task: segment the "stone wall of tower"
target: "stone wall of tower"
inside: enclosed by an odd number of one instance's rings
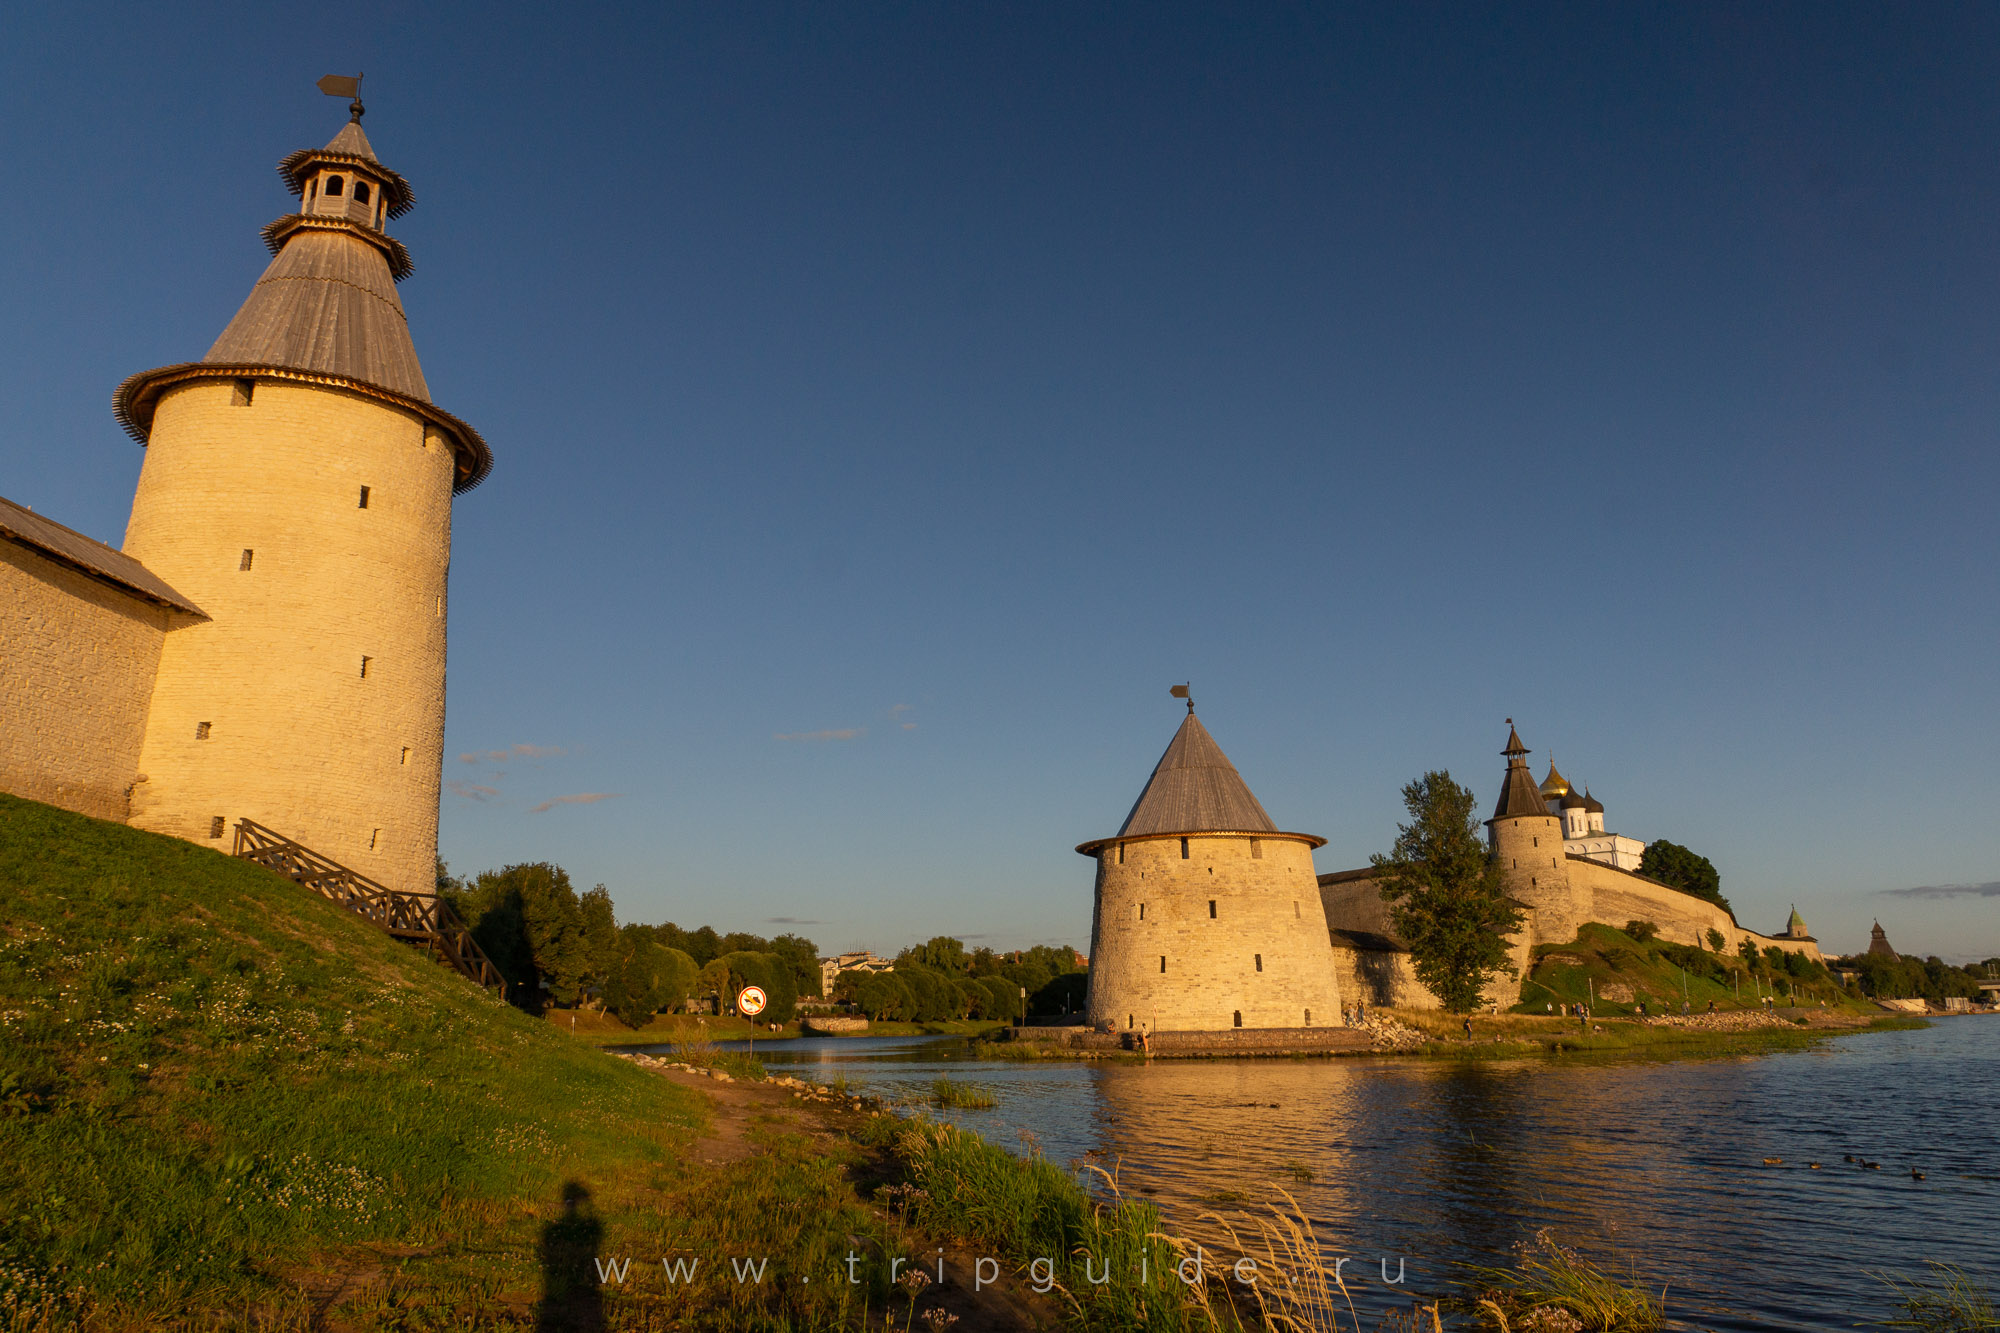
[[[1501,870],[1506,893],[1533,909],[1532,944],[1565,943],[1574,939],[1578,926],[1594,918],[1588,892],[1571,883],[1560,817],[1527,815],[1493,819],[1489,824],[1492,852]]]
[[[446,621],[453,459],[448,443],[411,412],[348,391],[279,380],[258,380],[246,406],[230,380],[197,380],[170,391],[158,404],[124,548],[213,618],[166,636],[129,815],[139,827],[207,842],[216,820],[253,819],[395,889],[432,892],[443,747]]]
[[[102,582],[13,542],[0,540],[0,701],[4,701],[4,725],[0,725],[0,790],[100,818],[124,820],[128,812],[128,792],[136,776],[149,703],[166,632],[191,618]]]
[[[1105,843],[1098,860],[1087,1015],[1094,1025],[1160,1031],[1229,1029],[1240,1012],[1243,1028],[1322,1026],[1339,1022],[1340,994],[1309,843],[1296,838],[1234,834],[1188,836],[1185,859],[1179,836],[1156,836]]]

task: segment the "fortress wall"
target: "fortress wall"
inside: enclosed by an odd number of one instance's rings
[[[1441,1007],[1438,998],[1416,977],[1410,956],[1406,951],[1365,948],[1336,942],[1333,947],[1335,973],[1343,1003],[1360,1003],[1370,1008],[1383,1007],[1418,1009],[1436,1009]]]
[[[153,683],[167,630],[183,616],[10,541],[0,540],[0,711],[0,790],[81,813],[121,821],[127,817],[128,791],[135,776]]]
[[[1595,912],[1591,919],[1621,928],[1629,920],[1650,920],[1659,926],[1663,940],[1709,948],[1705,933],[1712,928],[1721,932],[1732,952],[1748,937],[1760,948],[1771,946],[1802,953],[1818,962],[1822,957],[1815,941],[1768,936],[1740,927],[1730,913],[1717,905],[1631,873],[1591,861],[1573,859],[1568,863],[1572,881],[1587,886],[1594,899]]]
[[[213,818],[252,818],[394,888],[433,891],[444,716],[445,620],[453,462],[450,447],[414,414],[336,389],[270,380],[257,382],[249,406],[235,405],[230,380],[201,380],[170,390],[158,404],[124,548],[213,617],[166,637],[129,816],[136,826],[208,842]],[[240,569],[243,550],[254,551],[250,569]]]
[[[1190,835],[1186,860],[1178,836],[1124,840],[1106,843],[1099,853],[1087,1013],[1092,1024],[1128,1029],[1208,1031],[1230,1029],[1238,1012],[1246,1029],[1339,1025],[1340,997],[1309,842],[1284,836]]]
[[[1358,996],[1364,1003],[1388,1007],[1435,1009],[1442,1007],[1439,998],[1417,978],[1410,955],[1396,936],[1373,873],[1336,878],[1319,886],[1329,926],[1342,998],[1350,1002]],[[1517,977],[1500,973],[1491,978],[1484,993],[1485,1001],[1506,1008],[1518,1003],[1534,940],[1535,920],[1530,916],[1523,930],[1508,938],[1509,959],[1519,971]]]

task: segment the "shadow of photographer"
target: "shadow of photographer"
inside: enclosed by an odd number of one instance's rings
[[[542,1297],[536,1308],[536,1333],[600,1333],[606,1326],[597,1262],[604,1229],[591,1206],[591,1193],[578,1181],[567,1181],[562,1188],[563,1214],[543,1225],[537,1250],[542,1272]]]

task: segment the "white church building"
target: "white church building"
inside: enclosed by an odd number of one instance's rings
[[[1646,845],[1643,841],[1606,830],[1605,806],[1587,791],[1579,795],[1557,769],[1551,759],[1548,775],[1538,788],[1550,814],[1562,820],[1565,854],[1595,861],[1625,871],[1638,872]]]

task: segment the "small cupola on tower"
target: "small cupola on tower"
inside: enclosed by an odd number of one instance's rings
[[[1565,839],[1584,837],[1588,831],[1588,813],[1585,797],[1570,789],[1558,801]]]
[[[1591,833],[1605,833],[1605,809],[1601,802],[1597,801],[1587,787],[1584,796],[1584,808],[1586,815],[1586,832]]]

